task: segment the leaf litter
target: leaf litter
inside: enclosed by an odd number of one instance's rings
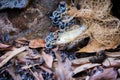
[[[93,1],[95,0],[88,1],[90,0],[71,0],[71,2],[67,0],[66,1],[62,1],[58,4],[58,8],[49,16],[52,22],[52,31],[45,39],[39,38],[31,40],[29,40],[25,38],[19,38],[15,40],[13,45],[8,45],[1,40],[0,43],[0,79],[3,80],[57,80],[109,80],[119,80],[120,78],[120,50],[119,46],[118,46],[120,42],[119,37],[119,28],[120,30],[119,24],[119,20],[111,15],[110,15],[109,11],[111,2],[108,0],[102,0],[104,1],[99,0]],[[78,57],[78,54],[81,55],[87,54],[87,58],[86,56],[81,56],[81,58]],[[88,41],[84,38],[88,38],[89,37]],[[113,50],[111,53],[111,49]]]

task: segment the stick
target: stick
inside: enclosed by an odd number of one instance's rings
[[[20,48],[13,50],[15,51],[10,51],[9,55],[10,54],[7,58],[6,57],[3,61],[2,59],[2,62],[0,62],[0,68],[3,66],[11,59],[15,56],[17,55],[26,49],[26,47],[22,47]],[[4,55],[3,54],[3,56],[4,56]]]

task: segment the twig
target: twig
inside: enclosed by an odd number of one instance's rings
[[[14,50],[15,51],[10,51],[9,55],[10,54],[7,58],[6,57],[3,61],[2,59],[2,62],[0,62],[0,68],[5,65],[8,61],[17,55],[21,52],[25,50],[26,48],[27,47],[23,47],[19,48]],[[3,54],[3,56],[4,56],[4,55]]]
[[[34,72],[28,67],[29,70],[37,80],[39,80],[38,76],[34,74]],[[26,66],[30,66],[27,64],[26,62]]]

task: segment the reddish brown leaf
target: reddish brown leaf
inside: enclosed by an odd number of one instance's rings
[[[29,47],[32,48],[36,48],[45,47],[45,41],[42,39],[33,39],[35,40],[30,40]]]

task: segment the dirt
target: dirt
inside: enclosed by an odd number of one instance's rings
[[[49,27],[51,26],[51,22],[48,16],[49,12],[51,12],[55,10],[60,0],[33,0],[33,1],[31,0],[29,4],[26,8],[22,9],[9,9],[2,11],[1,10],[0,17],[4,16],[3,17],[4,19],[1,18],[2,22],[1,20],[2,23],[0,23],[1,24],[0,28],[2,29],[0,32],[0,33],[4,33],[5,32],[9,33],[10,37],[11,40],[22,37],[26,37],[27,39],[40,38],[45,38],[49,33]],[[112,14],[120,19],[119,15],[118,15],[120,11],[119,10],[120,6],[117,1],[114,1],[112,0],[113,6],[111,14],[112,12]]]
[[[50,20],[48,16],[48,12],[51,12],[56,8],[59,1],[60,0],[51,0],[53,1],[47,0],[35,0],[33,1],[31,0],[29,4],[26,8],[22,9],[8,9],[1,12],[5,12],[4,13],[0,13],[1,18],[4,14],[6,16],[4,16],[8,24],[5,23],[5,21],[2,21],[1,25],[6,25],[4,26],[0,26],[2,30],[3,33],[7,31],[7,33],[9,33],[11,41],[12,40],[17,38],[26,37],[27,39],[40,38],[45,38],[49,33],[49,28],[51,25],[51,24]]]

